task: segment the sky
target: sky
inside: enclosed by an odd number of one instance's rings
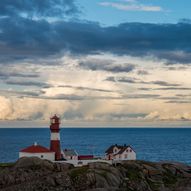
[[[0,127],[33,127],[48,126],[50,115],[58,114],[62,120],[62,126],[69,127],[191,127],[191,21],[190,13],[191,1],[187,0],[65,0],[48,0],[44,1],[34,0],[0,0]]]

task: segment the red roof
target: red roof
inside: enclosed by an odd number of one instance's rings
[[[93,159],[95,157],[92,155],[79,155],[78,158],[78,160],[86,160]]]
[[[40,145],[33,145],[31,146],[30,146],[26,148],[21,150],[20,152],[35,153],[44,153],[53,152],[51,151],[47,148]]]

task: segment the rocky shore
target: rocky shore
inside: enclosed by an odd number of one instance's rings
[[[86,166],[76,168],[68,164],[53,163],[49,161],[36,158],[22,158],[13,164],[0,164],[0,190],[3,191],[191,191],[191,166],[179,163],[159,162],[158,163],[142,161],[127,161],[114,166],[104,163],[92,163]]]

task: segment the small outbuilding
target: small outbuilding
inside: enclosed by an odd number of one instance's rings
[[[35,141],[34,145],[28,147],[21,150],[20,150],[19,154],[19,158],[24,157],[37,157],[43,159],[45,159],[53,161],[55,160],[55,152],[53,152],[49,149],[40,145],[38,145]]]
[[[114,144],[116,145],[111,145],[105,152],[106,160],[136,160],[136,153],[130,145],[120,145]]]
[[[73,149],[64,149],[62,155],[63,153],[63,158],[67,160],[78,160],[78,153]]]

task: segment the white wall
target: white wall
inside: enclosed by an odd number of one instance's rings
[[[133,148],[128,147],[123,153],[119,155],[120,154],[116,155],[112,154],[107,155],[106,154],[106,159],[109,160],[109,155],[110,155],[110,160],[113,160],[111,159],[116,160],[136,160],[136,153],[131,149]]]
[[[64,158],[68,160],[78,160],[78,156],[69,156],[63,155]],[[72,157],[72,158],[71,159],[71,157]]]
[[[71,160],[63,161],[59,161],[59,163],[66,163],[73,164],[75,167],[79,166],[88,165],[89,163],[102,162],[110,164],[112,164],[112,163],[111,159],[110,161],[101,159],[96,159],[92,160]]]
[[[60,140],[60,133],[52,132],[51,133],[51,140]]]
[[[136,154],[132,149],[132,152],[128,151],[124,151],[121,155],[116,155],[114,159],[115,160],[136,160]]]
[[[33,153],[19,152],[19,158],[24,157],[37,157],[43,159],[48,159],[46,160],[54,161],[55,159],[55,153],[54,152],[42,153]]]

